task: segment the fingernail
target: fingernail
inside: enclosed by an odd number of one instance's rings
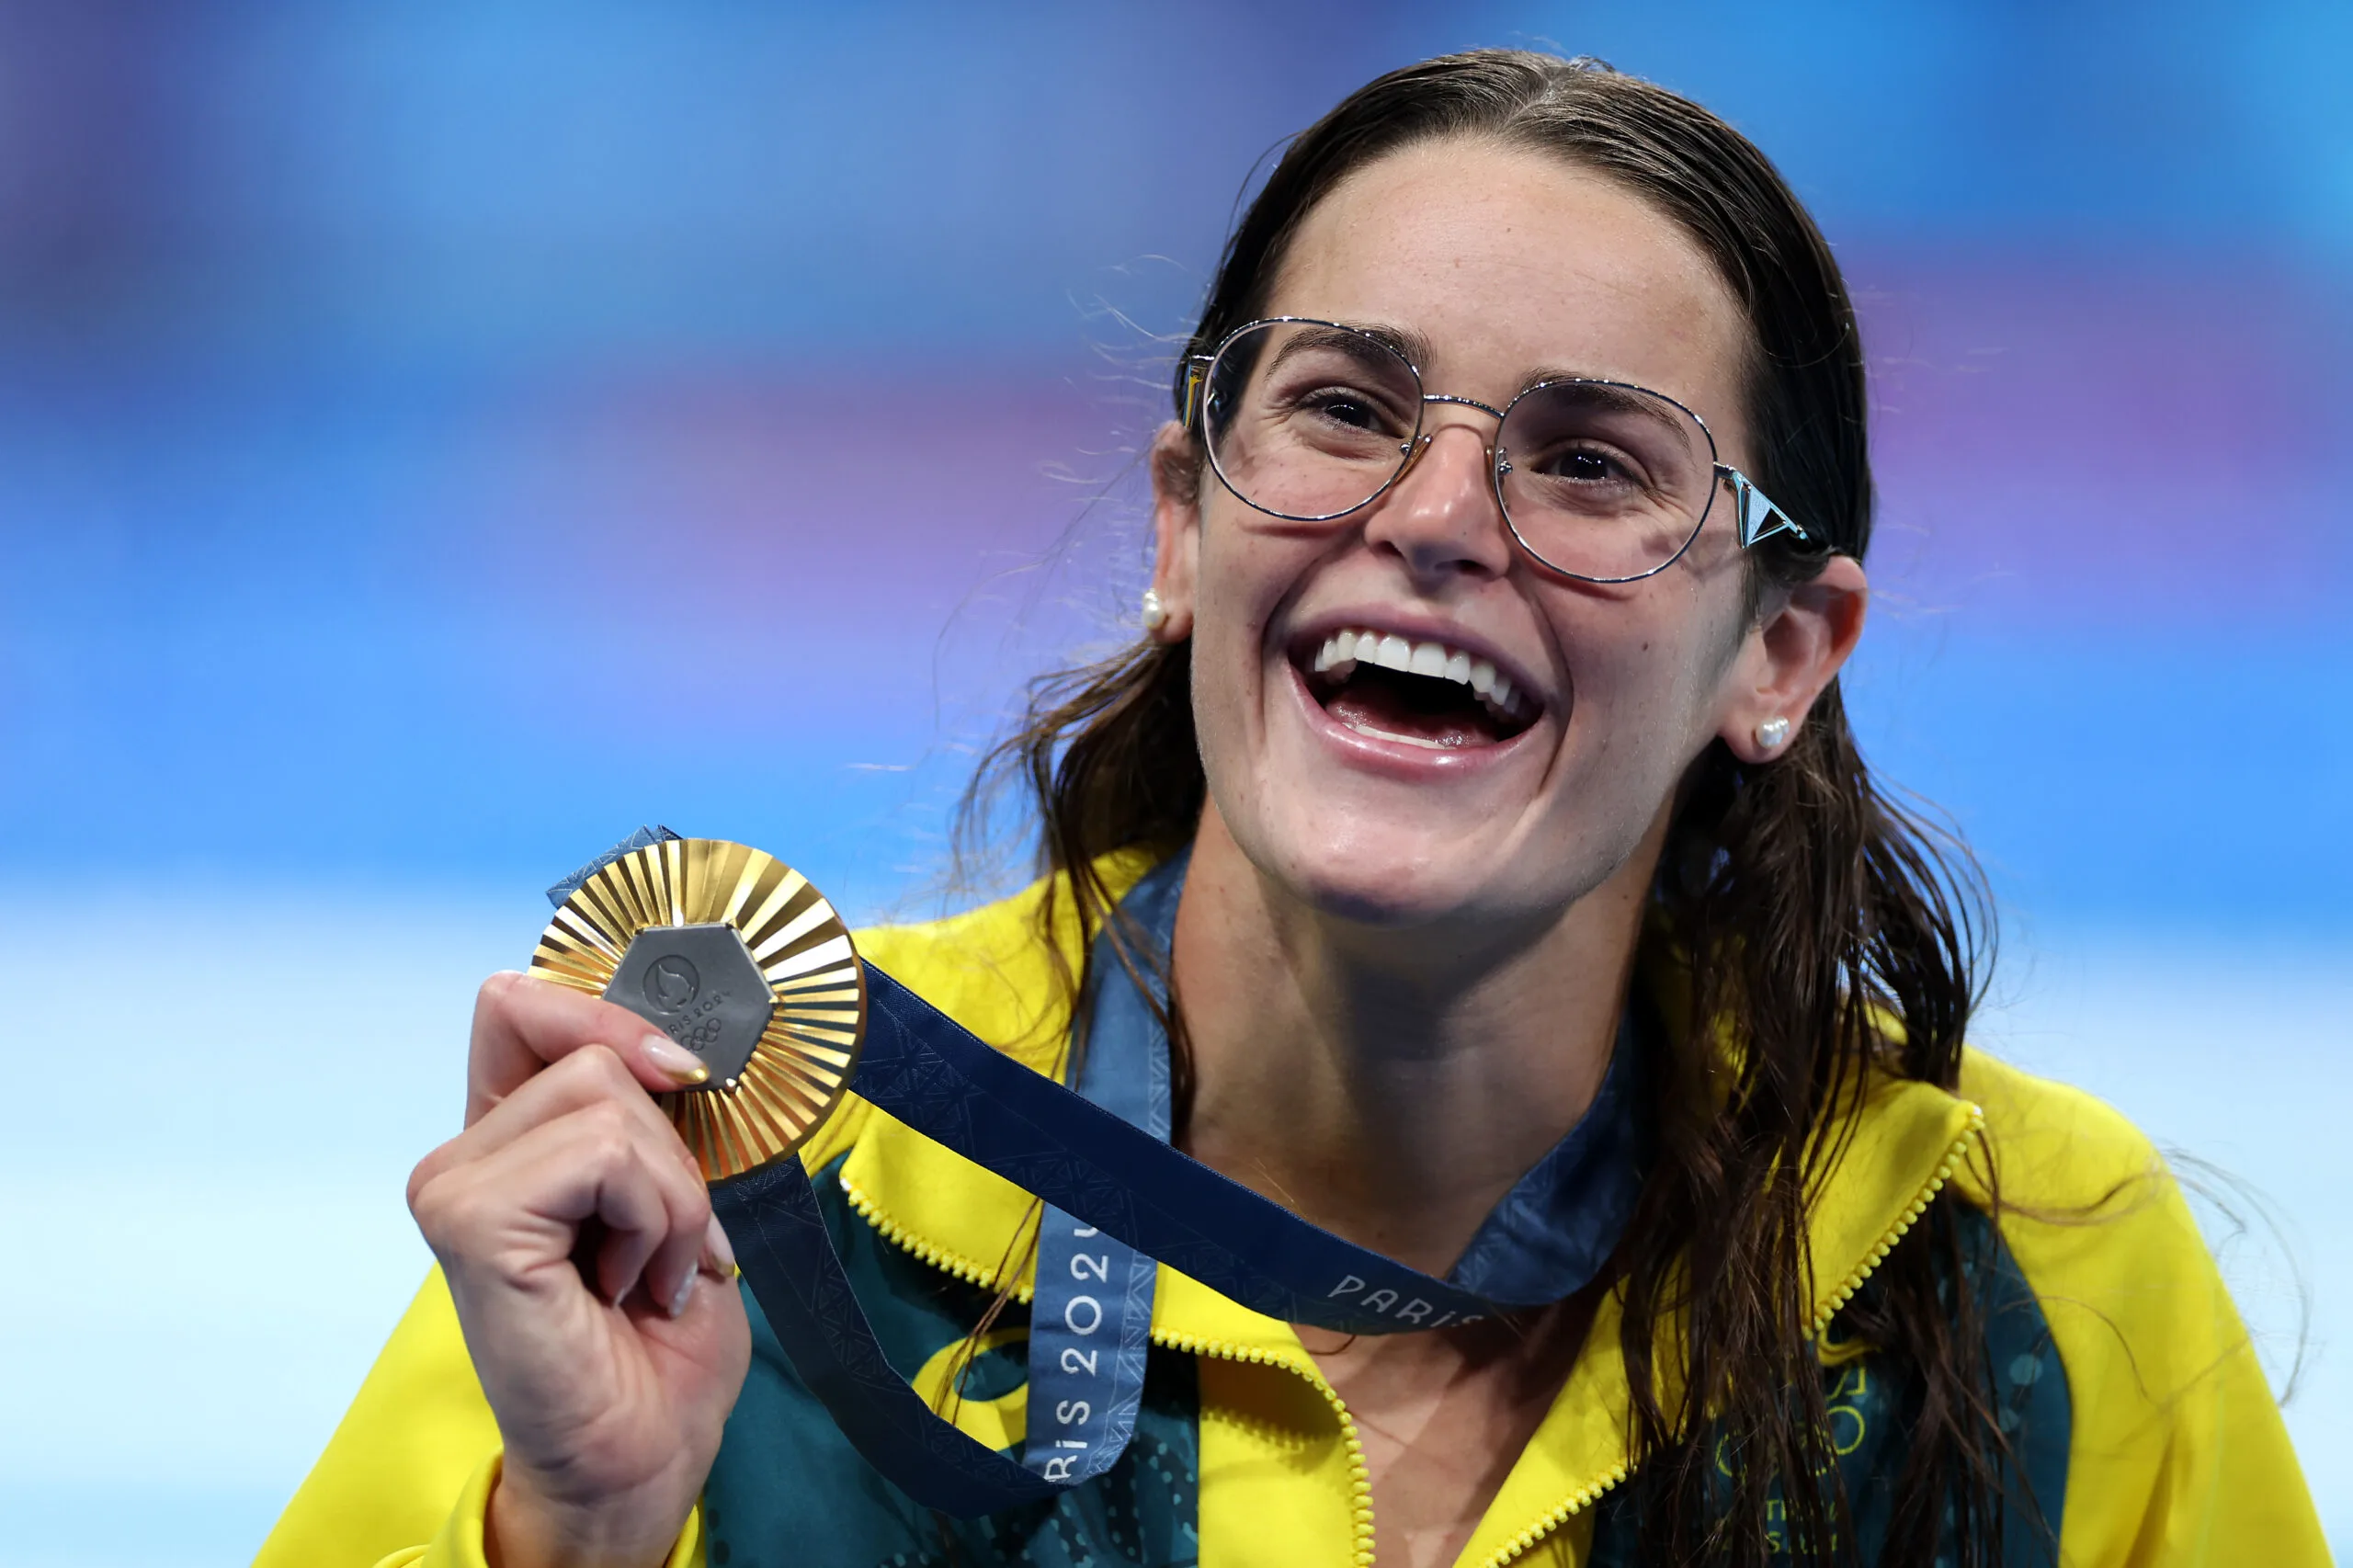
[[[674,1319],[679,1317],[687,1307],[698,1277],[697,1270],[688,1270],[685,1274],[666,1306],[667,1314]]]
[[[716,1277],[723,1278],[736,1278],[738,1271],[736,1260],[725,1230],[715,1214],[708,1223],[703,1254],[704,1267]]]
[[[646,1037],[641,1048],[643,1055],[654,1067],[680,1085],[699,1085],[708,1080],[710,1072],[698,1056],[664,1036],[656,1034]]]

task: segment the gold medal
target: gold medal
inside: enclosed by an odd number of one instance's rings
[[[847,927],[830,903],[800,874],[762,851],[718,839],[668,839],[623,853],[585,878],[561,905],[534,952],[529,973],[626,1006],[699,1057],[712,1074],[705,1085],[655,1096],[710,1181],[736,1176],[788,1155],[817,1128],[847,1092],[865,1030],[868,999],[864,973]]]

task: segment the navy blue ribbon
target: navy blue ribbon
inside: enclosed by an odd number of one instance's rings
[[[1560,1301],[1598,1276],[1632,1211],[1645,1165],[1635,1080],[1639,1065],[1631,1006],[1601,1087],[1587,1113],[1491,1213],[1446,1279],[1433,1278],[1326,1232],[1168,1145],[1168,1046],[1151,1006],[1099,938],[1088,1056],[1076,1093],[985,1044],[870,963],[869,1029],[852,1087],[872,1106],[1045,1202],[1029,1356],[1031,1391],[1024,1463],[986,1448],[936,1415],[889,1362],[852,1290],[802,1165],[791,1158],[712,1187],[712,1199],[751,1290],[801,1377],[858,1450],[915,1503],[964,1517],[1055,1494],[1107,1469],[1128,1442],[1141,1390],[1155,1264],[1163,1262],[1264,1316],[1348,1333],[1382,1334],[1443,1326]],[[1131,894],[1126,909],[1165,952],[1185,869],[1181,860],[1161,867]]]
[[[1324,1231],[982,1042],[870,964],[870,1027],[853,1087],[870,1103],[983,1167],[1263,1315],[1347,1333],[1379,1334],[1435,1327],[1560,1301],[1597,1276],[1613,1248],[1640,1188],[1642,1168],[1633,1101],[1633,1055],[1622,1036],[1594,1106],[1490,1216],[1447,1279],[1437,1279]]]

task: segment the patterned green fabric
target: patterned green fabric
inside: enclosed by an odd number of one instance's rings
[[[712,1568],[983,1568],[1017,1564],[1045,1568],[1184,1568],[1198,1562],[1198,1395],[1192,1358],[1153,1351],[1133,1438],[1120,1460],[1097,1481],[1047,1501],[968,1522],[933,1514],[912,1504],[851,1449],[794,1372],[749,1292],[745,1293],[753,1330],[752,1362],[705,1490],[702,1511]],[[940,1351],[963,1340],[989,1305],[989,1294],[933,1269],[889,1243],[848,1209],[835,1163],[812,1182],[848,1275],[893,1367],[910,1375]],[[1018,1340],[976,1357],[965,1397],[984,1402],[1018,1388],[1026,1375],[1023,1343]],[[1027,1316],[1015,1305],[1000,1321],[1020,1328]]]
[[[1951,1206],[1987,1329],[1986,1355],[1999,1423],[2011,1446],[2001,1486],[2001,1562],[2005,1568],[2052,1568],[2064,1505],[2072,1410],[2066,1378],[2040,1307],[1989,1218],[1955,1202]],[[1875,1349],[1822,1370],[1831,1437],[1860,1551],[1851,1556],[1836,1541],[1823,1561],[1876,1565],[1883,1561],[1896,1486],[1921,1396],[1919,1382],[1885,1352]],[[1598,1513],[1590,1568],[1633,1568],[1646,1560],[1639,1548],[1643,1496],[1638,1483],[1608,1494]],[[1768,1501],[1767,1527],[1777,1558],[1799,1560],[1779,1488]],[[1735,1446],[1727,1433],[1717,1438],[1718,1467],[1730,1478]],[[1827,1339],[1838,1350],[1841,1324],[1834,1320]],[[1950,1559],[1939,1555],[1936,1568],[1947,1568]]]
[[[1188,1568],[1199,1559],[1198,1393],[1193,1358],[1154,1348],[1133,1441],[1119,1464],[1096,1482],[1048,1501],[967,1522],[933,1515],[906,1500],[850,1449],[798,1379],[749,1294],[753,1361],[703,1497],[711,1568]],[[2067,1384],[2040,1308],[1991,1222],[1973,1210],[1953,1204],[1988,1324],[1988,1361],[2012,1454],[2003,1526],[2005,1568],[2049,1568],[2064,1503],[2071,1414]],[[845,1266],[893,1365],[908,1374],[967,1335],[989,1305],[989,1294],[922,1264],[885,1240],[848,1208],[833,1166],[813,1182]],[[1919,1388],[1886,1353],[1870,1350],[1823,1371],[1834,1441],[1861,1553],[1839,1561],[1878,1564]],[[1639,1481],[1607,1496],[1597,1517],[1592,1568],[1632,1568],[1641,1563]],[[966,1397],[991,1400],[1017,1388],[1027,1373],[1017,1338],[977,1357]],[[1001,1321],[1017,1330],[1025,1319],[1016,1307]]]

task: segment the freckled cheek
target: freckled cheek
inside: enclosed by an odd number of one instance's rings
[[[1277,565],[1249,541],[1235,540],[1222,549],[1204,549],[1193,636],[1196,710],[1206,746],[1220,752],[1249,745],[1245,737],[1259,731],[1271,704],[1286,696],[1267,650],[1268,624],[1281,601],[1283,580]]]
[[[1287,595],[1298,586],[1302,574],[1312,565],[1313,555],[1245,533],[1228,533],[1219,545],[1203,551],[1196,635],[1215,639],[1220,664],[1255,667],[1264,657],[1268,627]]]
[[[1624,615],[1631,607],[1621,604],[1607,608],[1617,619],[1613,624],[1588,623],[1578,635],[1564,631],[1561,642],[1569,664],[1574,697],[1572,729],[1587,728],[1588,737],[1615,751],[1648,741],[1664,741],[1658,727],[1669,724],[1679,733],[1699,684],[1688,642],[1689,629],[1667,627]]]

